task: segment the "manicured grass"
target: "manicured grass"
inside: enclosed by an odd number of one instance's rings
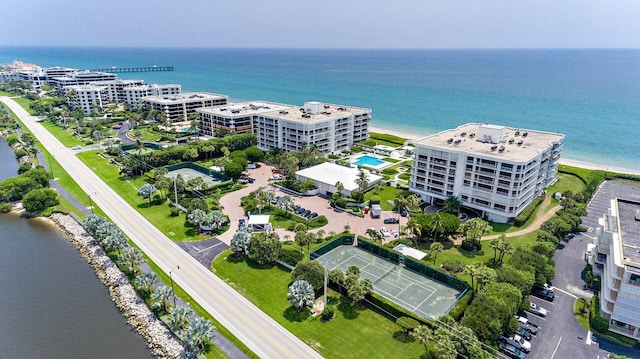
[[[120,175],[118,168],[114,165],[110,164],[108,159],[99,156],[100,150],[78,153],[77,155],[84,163],[128,203],[166,235],[173,240],[178,241],[184,241],[203,240],[205,236],[199,235],[195,229],[185,225],[185,214],[181,213],[178,217],[171,217],[168,204],[158,205],[149,205],[149,202],[138,195],[138,189],[151,180],[145,176],[140,176],[133,178],[127,179]]]
[[[135,140],[135,139],[139,139],[143,141],[155,141],[159,140],[162,135],[157,132],[154,131],[147,127],[139,127],[134,130],[130,131],[131,138]],[[140,131],[140,136],[138,137],[133,136],[133,134],[137,132],[135,131]]]
[[[381,160],[392,163],[397,163],[401,161],[401,160],[396,159],[394,158],[386,157]]]
[[[388,211],[394,208],[387,202],[388,200],[395,201],[397,193],[408,193],[408,191],[391,187],[392,186],[381,185],[375,187],[371,190],[365,193],[365,201],[369,200],[373,196],[379,196],[381,200],[380,205],[382,208],[382,210]]]
[[[35,112],[31,109],[29,105],[32,101],[27,99],[23,97],[18,97],[20,98],[14,98],[13,100],[19,104],[21,106],[31,115],[35,115]]]
[[[43,121],[39,123],[65,146],[68,147],[72,147],[78,145],[84,146],[84,142],[80,140],[75,136],[72,135],[69,131],[58,126],[48,121]]]
[[[286,299],[288,288],[291,281],[289,272],[276,266],[264,268],[257,267],[246,260],[229,257],[230,250],[218,256],[212,264],[212,270],[219,276],[262,310],[306,343],[328,358],[418,358],[425,353],[422,345],[415,341],[407,342],[399,327],[395,323],[381,315],[363,306],[354,309],[350,303],[340,300],[338,294],[331,291],[329,303],[336,306],[336,316],[332,321],[322,322],[319,317],[312,318],[307,310],[300,312],[289,304]]]

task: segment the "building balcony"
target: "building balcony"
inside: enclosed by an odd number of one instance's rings
[[[631,337],[635,339],[637,339],[638,338],[634,336],[635,329],[625,329],[625,327],[618,326],[614,325],[610,325],[609,328],[610,331],[626,336]]]
[[[598,253],[598,255],[596,257],[596,262],[599,263],[603,264],[606,263],[607,257],[607,255],[606,254]],[[637,284],[640,286],[640,283]]]

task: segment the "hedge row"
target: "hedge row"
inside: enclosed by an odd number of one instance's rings
[[[522,212],[515,218],[514,223],[515,226],[520,226],[524,225],[534,212],[539,205],[543,202],[544,198],[542,197],[538,197],[532,201],[525,209],[523,212]]]
[[[599,297],[594,295],[592,298],[592,302],[591,304],[589,320],[591,327],[597,331],[604,333],[608,332],[609,325],[609,321],[600,316],[600,308]]]

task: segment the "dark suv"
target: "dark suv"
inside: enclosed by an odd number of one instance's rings
[[[532,292],[533,295],[548,301],[553,301],[555,297],[555,295],[553,291],[544,288],[538,287],[540,288],[535,288]]]

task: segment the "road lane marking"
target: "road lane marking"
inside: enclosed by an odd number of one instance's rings
[[[555,356],[561,342],[563,338],[564,337],[560,337],[558,342],[551,357],[551,359],[554,359]]]
[[[593,344],[592,343],[592,339],[591,338],[592,332],[589,330],[587,334],[586,344],[589,345]]]
[[[220,245],[224,243],[222,242],[216,244],[200,250],[197,250],[196,253],[201,253],[208,250]]]

